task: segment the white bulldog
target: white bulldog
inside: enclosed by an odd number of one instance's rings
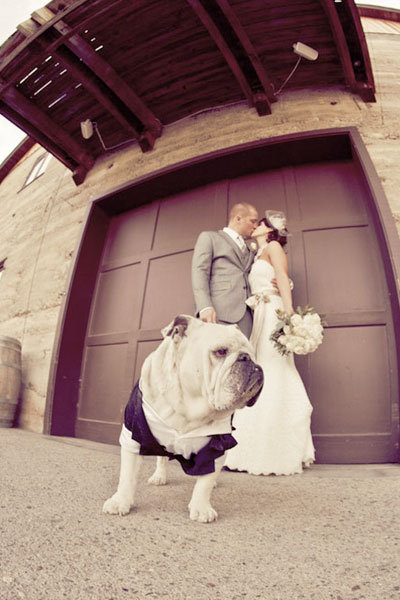
[[[121,464],[119,484],[116,493],[104,503],[103,513],[126,515],[134,505],[136,487],[142,455],[151,454],[158,456],[156,470],[148,482],[157,485],[166,484],[166,460],[176,458],[186,473],[198,476],[189,505],[190,519],[202,522],[212,522],[218,517],[210,502],[211,493],[223,463],[225,450],[237,444],[232,436],[231,418],[235,410],[254,404],[264,383],[262,369],[254,363],[252,346],[236,326],[205,323],[196,318],[186,315],[180,315],[162,331],[164,339],[157,349],[148,356],[144,362],[139,383],[135,386],[125,410],[125,418],[120,438],[121,450]]]

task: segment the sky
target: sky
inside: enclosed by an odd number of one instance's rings
[[[30,18],[31,13],[38,8],[42,7],[47,3],[46,0],[18,0],[14,3],[7,0],[0,1],[0,45],[15,31],[18,24]],[[0,164],[24,138],[27,135],[2,116],[0,116]]]
[[[18,0],[14,3],[7,0],[0,1],[0,44],[8,38],[15,30],[18,24],[30,18],[31,13],[38,8],[44,6],[49,0]],[[0,116],[0,165],[25,136],[23,132],[2,116]],[[400,10],[400,0],[363,0],[359,2],[356,0],[356,4],[360,4],[393,8]]]

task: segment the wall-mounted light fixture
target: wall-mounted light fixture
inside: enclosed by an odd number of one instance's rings
[[[293,51],[301,57],[308,59],[306,60],[314,61],[318,58],[319,52],[307,45],[300,42],[296,42],[298,43],[293,44]]]
[[[296,42],[298,43],[293,44],[293,52],[298,55],[298,59],[294,67],[286,79],[278,90],[274,95],[278,95],[289,80],[292,76],[296,70],[302,58],[304,58],[311,61],[315,61],[318,57],[319,54],[318,51],[305,44],[301,42]]]
[[[86,119],[86,120],[81,122],[80,124],[81,130],[82,135],[84,139],[88,139],[92,137],[93,133],[93,124],[91,120],[90,119]]]
[[[85,120],[80,122],[81,134],[84,139],[90,139],[93,135],[94,131],[95,132],[99,140],[103,150],[107,152],[118,148],[129,143],[135,142],[138,140],[135,138],[128,139],[116,145],[109,147],[106,146],[98,128],[97,122],[90,119]]]

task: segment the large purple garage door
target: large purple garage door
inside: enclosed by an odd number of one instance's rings
[[[190,280],[190,269],[193,246],[199,232],[205,229],[219,229],[225,225],[230,206],[237,201],[248,201],[256,206],[261,216],[266,207],[285,210],[292,235],[288,247],[291,275],[295,282],[295,303],[303,305],[309,303],[325,314],[329,325],[323,345],[316,353],[296,360],[314,407],[312,426],[318,461],[324,463],[380,462],[395,460],[396,425],[392,417],[392,407],[396,406],[396,355],[390,306],[380,249],[369,212],[366,191],[352,161],[343,161],[284,168],[218,182],[152,203],[114,217],[110,224],[93,299],[83,359],[76,431],[76,436],[113,443],[117,442],[125,404],[145,358],[160,342],[160,329],[181,312],[193,314],[194,308]]]

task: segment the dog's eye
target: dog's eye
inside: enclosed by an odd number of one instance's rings
[[[220,348],[214,352],[215,356],[218,358],[225,357],[228,351],[226,348]]]

